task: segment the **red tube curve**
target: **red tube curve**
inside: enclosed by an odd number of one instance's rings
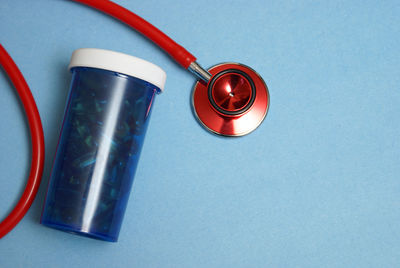
[[[145,36],[156,44],[166,52],[176,61],[183,67],[187,69],[192,62],[196,61],[196,57],[194,56],[184,48],[178,44],[169,37],[154,26],[139,16],[123,7],[111,1],[105,0],[72,0],[89,6],[99,10],[125,23],[137,31]]]
[[[39,113],[33,97],[27,84],[22,74],[19,70],[17,66],[2,45],[0,43],[0,65],[2,66],[12,82],[22,102],[28,121],[31,136],[32,148],[32,155],[30,172],[26,186],[22,195],[17,204],[7,217],[0,223],[0,239],[13,229],[25,215],[33,202],[39,188],[43,171],[45,151],[44,146],[44,138],[42,126]]]

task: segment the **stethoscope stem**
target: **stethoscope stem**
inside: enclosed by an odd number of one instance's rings
[[[211,78],[213,76],[199,64],[195,61],[194,61],[189,65],[188,70],[192,73],[199,79],[200,79],[206,83],[207,84]]]

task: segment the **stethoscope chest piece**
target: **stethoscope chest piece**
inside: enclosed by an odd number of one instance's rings
[[[241,136],[249,133],[256,129],[261,123],[267,114],[269,103],[269,96],[268,89],[264,81],[254,70],[247,66],[236,63],[224,63],[212,67],[207,71],[212,75],[208,83],[201,81],[196,82],[193,92],[192,99],[195,113],[201,124],[207,129],[217,134],[225,136]]]

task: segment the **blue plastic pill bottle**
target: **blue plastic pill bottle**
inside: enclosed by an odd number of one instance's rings
[[[112,242],[117,241],[148,124],[154,97],[163,90],[166,78],[165,72],[156,65],[141,59],[121,53],[98,49],[86,48],[77,50],[73,53],[69,67],[72,73],[72,80],[63,122],[41,219],[43,225],[64,231]]]

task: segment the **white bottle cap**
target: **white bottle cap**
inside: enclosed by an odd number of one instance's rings
[[[120,73],[138,78],[148,82],[158,87],[163,92],[166,79],[166,73],[158,66],[152,63],[136,57],[121,53],[108,50],[89,48],[82,48],[74,51],[70,60],[69,69],[76,67],[89,67],[102,69]]]

